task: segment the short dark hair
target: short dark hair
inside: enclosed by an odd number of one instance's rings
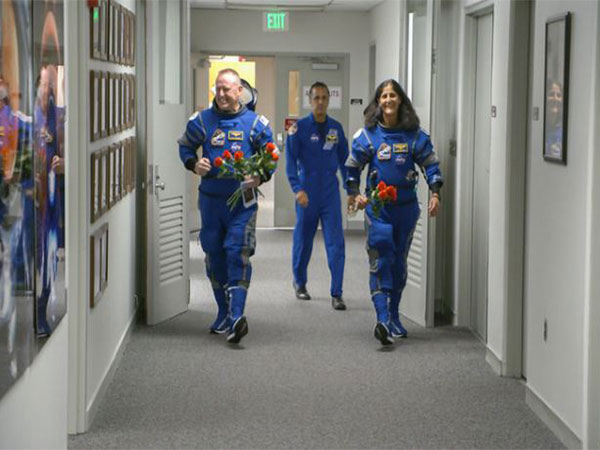
[[[315,81],[311,86],[309,90],[309,98],[312,98],[314,88],[324,88],[327,92],[327,93],[329,97],[330,93],[328,86],[325,83],[320,81]]]
[[[393,89],[399,97],[401,102],[398,111],[398,127],[407,130],[414,130],[420,128],[420,121],[414,109],[410,100],[398,82],[393,79],[388,79],[379,84],[371,101],[364,110],[364,122],[366,128],[372,128],[382,121],[382,112],[379,103],[379,99],[385,87],[391,85]]]

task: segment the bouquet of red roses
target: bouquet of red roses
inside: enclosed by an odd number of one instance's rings
[[[384,181],[380,181],[377,185],[375,189],[372,190],[369,196],[368,201],[372,206],[372,210],[376,217],[379,217],[381,210],[386,203],[395,202],[397,199],[397,191],[395,186],[391,185],[387,185]]]
[[[222,155],[214,159],[214,164],[219,170],[218,178],[233,178],[241,182],[245,180],[247,176],[257,176],[264,180],[268,178],[275,168],[279,157],[279,151],[275,144],[270,142],[249,158],[245,158],[242,151],[237,151],[232,155],[229,150],[225,150]],[[227,204],[232,211],[235,208],[242,195],[242,187],[240,186],[228,199]],[[257,189],[258,193],[263,194]]]

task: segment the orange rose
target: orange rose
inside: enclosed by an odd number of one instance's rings
[[[388,198],[386,190],[381,190],[378,194],[378,198],[383,201],[387,199]]]
[[[276,148],[276,147],[272,142],[268,142],[266,146],[266,150],[268,153],[272,153]]]
[[[380,191],[385,191],[385,190],[387,187],[386,183],[384,181],[380,181],[377,186],[377,189]]]
[[[243,152],[241,151],[237,151],[234,153],[234,157],[235,161],[241,161],[239,160],[243,159]]]
[[[232,158],[232,155],[229,150],[225,150],[223,153],[223,158],[228,160]]]
[[[271,152],[271,157],[273,161],[278,161],[279,157],[279,155],[278,154],[273,152],[272,154]]]
[[[216,157],[214,161],[214,165],[217,167],[223,166],[222,165],[224,161],[221,157]]]

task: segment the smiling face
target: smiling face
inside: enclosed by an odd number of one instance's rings
[[[563,95],[561,87],[558,83],[552,83],[547,95],[547,104],[550,108],[550,112],[555,115],[560,115],[563,101]]]
[[[239,110],[239,101],[243,91],[243,88],[239,79],[236,75],[230,72],[224,72],[217,77],[215,85],[215,100],[217,105],[221,111],[232,112]]]
[[[379,98],[378,103],[383,113],[384,117],[392,118],[396,118],[398,113],[398,109],[401,103],[400,95],[394,90],[393,84],[387,84],[383,89]]]

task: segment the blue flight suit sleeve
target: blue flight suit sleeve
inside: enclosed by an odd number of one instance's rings
[[[339,128],[340,136],[340,141],[338,147],[338,156],[339,166],[343,182],[343,186],[348,194],[347,177],[347,168],[345,164],[349,156],[348,143],[347,139],[345,135],[342,127]]]
[[[443,180],[439,165],[439,160],[434,151],[433,145],[428,134],[419,129],[413,149],[413,156],[414,160],[420,167],[426,179],[427,183],[432,191],[438,193],[443,184]]]
[[[297,126],[295,123],[290,129],[286,141],[286,172],[289,183],[293,192],[296,193],[304,189],[300,181],[298,174],[299,143],[297,133]]]
[[[191,171],[194,172],[195,165],[198,160],[197,149],[205,142],[207,134],[206,129],[203,123],[201,113],[197,112],[189,118],[184,134],[178,139],[179,149],[179,155],[181,160],[186,168]]]
[[[363,169],[371,160],[374,153],[373,146],[371,145],[364,129],[360,129],[353,137],[351,152],[345,164],[347,168],[346,187],[348,195],[358,195],[360,192],[360,175]]]

